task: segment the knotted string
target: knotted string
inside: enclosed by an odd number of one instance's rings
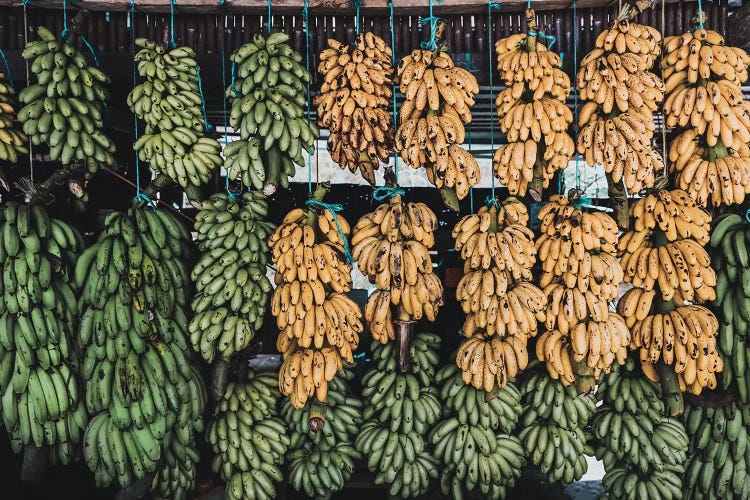
[[[500,3],[490,0],[488,3],[488,40],[489,80],[489,98],[490,106],[494,106],[495,102],[493,94],[493,73],[495,69],[492,58],[493,52],[493,30],[492,9],[500,9]],[[494,119],[490,119],[490,154],[494,154]],[[495,176],[493,172],[491,176],[491,197],[495,199]]]
[[[494,195],[490,195],[485,198],[484,202],[487,207],[499,207],[499,203],[497,199]]]
[[[540,31],[530,31],[529,30],[528,35],[533,37],[537,37],[537,36],[541,38],[549,41],[548,45],[547,43],[547,48],[550,49],[554,45],[556,41],[556,37],[552,35],[548,35]]]
[[[170,47],[175,49],[176,45],[175,38],[174,19],[175,19],[174,8],[177,0],[170,0]]]
[[[306,200],[305,206],[316,206],[329,211],[333,216],[337,230],[343,242],[344,253],[347,264],[352,264],[354,260],[350,252],[348,240],[342,229],[338,220],[337,212],[341,212],[344,207],[340,204],[330,204],[322,202],[313,198]]]
[[[396,188],[388,186],[381,186],[374,189],[372,196],[374,200],[379,201],[383,201],[389,199],[398,195],[405,195],[405,190],[401,188]]]
[[[750,223],[750,207],[745,213],[745,217],[746,221]]]
[[[430,39],[427,41],[421,43],[421,47],[425,49],[436,50],[437,48],[437,30],[439,23],[439,18],[433,15],[433,7],[434,3],[433,0],[430,0],[429,5],[429,17],[420,19],[419,24],[420,28],[424,26],[428,23],[430,23]],[[437,0],[439,4],[443,0]]]
[[[309,9],[308,0],[304,0],[303,11],[305,38],[306,60],[306,69],[309,74],[310,71],[310,47],[309,24]],[[311,96],[311,91],[310,78],[308,78],[307,87],[307,97],[306,101],[307,107],[307,120],[308,128],[311,128],[311,112],[310,108]],[[312,152],[308,150],[308,158],[307,162],[308,176],[308,193],[312,194]],[[317,150],[317,139],[313,142]],[[346,237],[342,237],[346,242]]]
[[[390,13],[391,42],[392,54],[392,66],[396,68],[395,39],[395,20],[393,0],[389,0],[388,4]],[[392,113],[393,111],[393,124],[394,130],[397,126],[397,105],[396,101],[397,89],[394,79],[392,90],[393,106]],[[395,151],[393,150],[395,183],[398,184],[398,156]]]
[[[697,5],[698,3],[698,24],[695,29],[696,31],[699,30],[704,29],[703,16],[702,1],[698,0]]]

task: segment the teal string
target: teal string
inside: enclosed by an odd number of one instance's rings
[[[232,61],[231,72],[231,89],[235,97],[240,97],[242,96],[238,89],[237,90],[235,86],[236,76],[236,62]]]
[[[531,9],[531,0],[527,0],[527,9]]]
[[[698,0],[698,9],[699,23],[697,27],[696,26],[696,30],[699,30],[704,28],[703,17],[702,0]]]
[[[587,197],[581,196],[572,200],[572,203],[575,208],[579,208],[588,207],[592,206],[592,199],[591,199]]]
[[[497,199],[494,195],[490,195],[485,198],[484,202],[487,207],[493,207],[491,206],[499,207],[499,204]]]
[[[548,45],[547,43],[547,48],[550,49],[554,45],[556,41],[556,37],[552,35],[548,35],[540,31],[529,31],[528,34],[530,36],[535,37],[537,36],[541,38],[549,41]]]
[[[267,0],[267,12],[268,10],[267,19],[267,30],[269,34],[271,33],[272,25],[271,16],[272,18],[272,11],[271,0]]]
[[[195,70],[201,102],[202,112],[204,124],[204,131],[210,131],[212,128],[207,119],[206,105],[202,85],[202,79],[201,79],[199,67],[196,64]]]
[[[176,0],[170,0],[170,47],[175,49],[176,45],[175,39],[174,18],[175,17],[174,10]]]
[[[220,46],[221,54],[222,89],[226,89],[226,62],[224,26],[222,24],[221,47]],[[228,145],[228,135],[227,131],[228,127],[227,110],[227,99],[226,94],[224,91],[222,96],[223,112],[223,122],[224,126],[223,137],[224,146]],[[228,172],[225,178],[225,187],[228,199],[232,201],[237,201],[237,196],[230,188],[230,182]],[[224,0],[221,0],[221,5],[224,5]]]
[[[432,0],[430,2],[430,16],[425,18],[420,19],[419,23],[420,27],[422,27],[430,22],[430,30],[431,32],[429,40],[421,42],[420,46],[424,49],[435,50],[437,47],[437,29],[439,22],[439,18],[432,15],[433,5]]]
[[[488,49],[489,71],[489,97],[490,107],[494,106],[493,85],[493,78],[494,66],[492,58],[493,52],[493,30],[492,9],[500,9],[500,3],[490,0],[488,3]],[[494,117],[490,119],[490,146],[491,156],[494,152],[494,124],[495,120]],[[492,198],[495,198],[495,178],[494,173],[491,176],[491,194]]]
[[[64,29],[62,30],[61,35],[60,35],[62,39],[66,39],[68,32],[67,10],[67,0],[63,0],[63,11]]]
[[[750,223],[750,207],[745,213],[745,217],[746,221]]]
[[[138,153],[136,151],[135,156],[136,178],[136,194],[132,201],[134,203],[140,201],[144,202],[156,210],[156,205],[152,199],[147,195],[141,192],[140,181],[140,165]],[[131,47],[133,59],[133,87],[135,87],[137,83],[137,66],[135,63],[136,48],[135,43],[135,0],[130,0],[130,11],[131,29],[133,32],[131,38]],[[139,136],[138,119],[136,114],[134,112],[134,130],[135,140],[137,140]]]
[[[310,57],[309,34],[309,9],[308,0],[304,0],[303,11],[305,38],[306,62],[306,69],[309,74],[310,71]],[[307,163],[308,173],[308,191],[310,195],[312,192],[312,153],[308,150],[308,159]],[[311,121],[311,112],[310,108],[311,96],[311,92],[310,79],[308,79],[307,88],[307,117],[308,127],[310,127]],[[315,146],[317,149],[317,140],[314,140]],[[346,242],[346,237],[342,237]],[[352,258],[350,254],[348,258]],[[270,7],[270,0],[269,1],[269,9]]]
[[[389,199],[398,195],[405,195],[405,190],[401,188],[396,188],[388,186],[381,186],[374,189],[372,196],[374,200],[379,201],[383,201]]]
[[[328,204],[315,199],[308,199],[305,204],[307,206],[316,206],[329,211],[333,216],[334,222],[335,220],[337,230],[343,242],[344,255],[345,255],[347,264],[352,264],[354,261],[349,248],[348,240],[341,227],[338,221],[337,212],[341,212],[343,208],[342,204]]]
[[[0,50],[0,58],[1,56],[4,63],[4,64],[6,72],[6,76],[12,88],[14,88],[13,78],[9,64],[5,54],[3,50],[1,48]]]
[[[578,60],[577,56],[578,40],[578,29],[577,6],[577,1],[573,0],[573,16],[576,27],[573,31],[573,50],[574,70],[573,74],[577,76],[578,68]],[[576,136],[578,136],[579,128],[579,93],[573,84],[574,100],[574,129],[576,132]],[[577,190],[580,190],[580,157],[577,151],[575,153],[575,185]],[[560,192],[562,189],[560,186]]]
[[[391,35],[392,61],[392,66],[396,68],[395,39],[395,19],[393,1],[389,0],[390,21]],[[395,79],[394,79],[392,88],[393,106],[392,113],[393,111],[393,123],[394,131],[397,127],[397,88],[395,84]],[[395,183],[398,184],[398,156],[395,151],[393,150]]]
[[[353,2],[352,2],[356,12],[355,15],[355,29],[357,36],[358,34],[359,36],[361,27],[360,22],[360,16],[361,0],[353,0]]]
[[[93,47],[92,46],[85,36],[81,34],[80,38],[89,50],[91,54],[95,64],[97,68],[100,67],[100,64]]]
[[[472,143],[471,126],[469,125],[466,130],[466,133],[468,141],[468,149],[469,153],[472,153]],[[465,69],[471,73],[471,57],[469,52],[465,52]],[[474,188],[470,187],[469,197],[470,199],[470,212],[474,214],[474,203],[473,194]]]

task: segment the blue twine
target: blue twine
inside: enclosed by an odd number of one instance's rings
[[[6,71],[6,76],[12,88],[14,88],[13,79],[10,66],[4,52],[0,47],[0,56],[2,59],[4,63]]]
[[[361,34],[360,33],[361,26],[360,25],[360,14],[361,0],[353,0],[352,3],[354,7],[356,12],[355,17],[355,30],[357,35]]]
[[[241,97],[242,95],[235,86],[236,76],[236,62],[232,61],[231,72],[231,89],[235,97]]]
[[[61,33],[61,38],[64,39],[67,37],[68,31],[67,10],[67,0],[63,0],[63,12],[64,28],[62,32]]]
[[[389,0],[390,21],[391,35],[392,61],[392,66],[396,68],[395,39],[395,20],[393,0]],[[394,129],[397,128],[397,88],[395,84],[395,79],[394,79],[392,88],[393,106],[393,125]],[[398,184],[398,156],[394,149],[393,153],[395,182]]]
[[[552,35],[548,35],[540,31],[530,31],[529,30],[528,35],[534,37],[539,37],[546,40],[549,40],[549,43],[547,45],[547,49],[551,49],[551,47],[555,44],[556,40],[556,37]]]
[[[401,188],[396,188],[388,186],[381,186],[374,189],[372,196],[374,200],[379,201],[383,201],[389,199],[398,195],[405,195],[405,190]]]
[[[222,89],[226,89],[226,60],[224,34],[222,31],[221,44],[221,60],[222,82]],[[228,135],[227,130],[228,126],[227,113],[227,102],[226,93],[222,92],[223,115],[224,133],[223,131],[224,139],[224,146],[228,145]],[[225,178],[225,187],[228,198],[232,201],[237,201],[237,196],[230,188],[229,175],[227,171]],[[221,0],[221,5],[224,5],[224,0]]]
[[[338,220],[337,213],[343,211],[343,206],[340,204],[330,204],[322,202],[313,198],[306,200],[305,206],[317,206],[327,210],[333,215],[337,230],[343,242],[344,255],[345,255],[347,264],[352,264],[354,261],[349,248],[348,240],[342,229]]]
[[[306,66],[306,69],[309,74],[310,70],[310,63],[309,12],[308,0],[304,0],[303,11],[303,15],[305,31]],[[312,153],[308,150],[308,159],[307,163],[308,173],[308,191],[310,195],[312,192]],[[311,92],[310,79],[308,79],[307,88],[307,97],[306,101],[307,107],[307,117],[308,129],[311,125],[311,114],[310,110]],[[317,140],[314,140],[315,146],[317,149]],[[347,256],[351,259],[351,254]],[[341,237],[346,241],[346,238]]]
[[[578,60],[577,56],[578,40],[577,0],[573,0],[573,12],[574,22],[577,28],[573,30],[573,48],[574,52],[573,56],[574,64],[574,70],[573,74],[577,76],[578,68]],[[573,84],[574,102],[574,127],[577,137],[579,132],[579,93]],[[580,191],[580,157],[577,151],[575,153],[575,175],[576,189]]]
[[[430,2],[430,16],[425,18],[420,19],[419,24],[420,28],[424,26],[428,23],[430,23],[430,39],[426,41],[421,42],[421,48],[426,49],[435,50],[437,47],[437,41],[436,37],[437,33],[437,29],[439,22],[439,18],[432,15],[432,10],[433,4],[432,0]]]
[[[471,73],[471,56],[469,52],[465,52],[465,69]],[[472,153],[472,144],[471,125],[466,130],[468,142],[468,149],[469,153]],[[470,212],[474,214],[474,206],[473,191],[474,189],[472,185],[469,192],[470,204]]]
[[[493,94],[493,73],[495,69],[492,58],[493,50],[493,30],[492,9],[500,9],[500,3],[490,0],[488,3],[488,39],[489,79],[489,97],[490,107],[494,106],[495,102]],[[490,148],[491,154],[494,153],[494,118],[490,120]],[[495,175],[491,174],[491,194],[492,198],[495,198]]]
[[[531,9],[531,0],[527,0],[527,9]]]
[[[139,192],[133,199],[132,202],[135,203],[141,201],[145,202],[148,206],[150,206],[153,211],[157,211],[157,204],[148,195]]]
[[[132,202],[144,201],[156,211],[156,205],[150,197],[141,192],[140,181],[140,165],[138,152],[135,152],[136,182],[136,196],[133,198]],[[130,0],[131,18],[131,28],[133,31],[131,38],[132,42],[131,46],[132,48],[133,60],[135,61],[136,48],[135,43],[135,0]],[[139,136],[138,125],[138,117],[134,112],[134,131],[136,142]],[[137,65],[133,61],[133,87],[135,87],[137,83]]]
[[[211,131],[212,127],[207,120],[207,116],[205,100],[202,85],[202,80],[200,76],[200,71],[198,66],[196,64],[195,70],[197,78],[199,93],[201,99],[201,103],[204,125],[204,131]]]
[[[268,13],[267,18],[267,30],[269,34],[271,33],[272,25],[272,20],[271,22],[272,14],[271,0],[267,0],[267,9]]]
[[[100,64],[93,47],[83,34],[82,35],[81,33],[80,38],[89,50],[91,54],[95,64],[97,68],[100,67]]]
[[[703,17],[702,0],[698,0],[698,9],[699,23],[697,27],[696,26],[696,30],[699,30],[704,28]]]
[[[572,201],[572,205],[576,208],[580,208],[592,206],[592,199],[584,196],[580,196]]]
[[[745,217],[746,221],[750,223],[750,207],[745,213]]]
[[[485,205],[488,207],[499,207],[499,203],[497,199],[494,195],[487,196],[484,201]]]
[[[175,37],[174,32],[175,34],[174,23],[174,9],[176,0],[170,0],[170,45],[171,49],[176,47]]]

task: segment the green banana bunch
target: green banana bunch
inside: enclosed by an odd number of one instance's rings
[[[678,485],[682,487],[682,497],[699,499],[750,498],[750,480],[747,469],[750,459],[750,438],[748,434],[750,421],[750,406],[744,403],[715,401],[717,406],[701,406],[689,400],[686,403],[683,419],[690,441],[685,473]]]
[[[136,86],[127,97],[127,104],[137,117],[146,123],[145,133],[137,139],[134,145],[140,160],[147,161],[153,169],[164,174],[184,188],[190,186],[200,186],[209,180],[214,170],[223,163],[221,155],[221,146],[217,140],[204,136],[203,101],[199,84],[199,70],[193,49],[186,47],[177,47],[168,51],[155,42],[140,38],[135,41],[141,49],[135,56],[138,72],[145,81]]]
[[[285,33],[275,33],[265,37],[259,34],[232,54],[231,59],[236,69],[236,75],[226,93],[231,100],[230,126],[240,134],[240,139],[225,146],[226,167],[230,179],[240,178],[245,185],[262,189],[267,196],[273,194],[279,185],[286,188],[288,184],[288,177],[294,175],[297,165],[304,165],[304,151],[311,153],[319,133],[318,127],[305,116],[307,101],[306,88],[312,77],[301,63],[302,57],[288,45],[289,36]]]
[[[714,219],[714,226],[711,233],[710,246],[711,265],[716,270],[716,299],[712,304],[719,320],[718,349],[724,361],[724,368],[720,378],[724,389],[735,387],[742,403],[750,403],[750,371],[747,366],[750,359],[750,342],[746,341],[750,329],[750,247],[748,243],[750,238],[750,225],[742,216],[735,214],[725,214]]]
[[[592,431],[596,457],[603,461],[606,473],[603,482],[608,493],[613,498],[647,498],[652,499],[681,498],[681,477],[684,470],[688,439],[681,421],[666,417],[659,385],[652,382],[640,373],[634,372],[635,364],[634,359],[628,358],[624,367],[616,368],[601,381],[597,389],[597,397],[602,403],[597,409],[592,422]]]
[[[295,409],[288,398],[284,398],[281,404],[280,413],[291,432],[291,442],[287,458],[289,465],[289,481],[293,488],[315,498],[328,498],[334,493],[342,489],[351,476],[355,468],[354,463],[362,457],[353,444],[354,437],[360,430],[362,419],[362,402],[349,392],[349,383],[353,377],[352,365],[345,364],[329,383],[327,400],[325,405],[309,399],[302,409]]]
[[[519,392],[512,381],[502,388],[495,387],[489,394],[464,383],[461,371],[452,363],[438,371],[436,381],[442,384],[441,393],[443,408],[443,417],[432,429],[428,437],[430,443],[434,446],[433,455],[443,466],[440,478],[442,492],[456,499],[463,499],[466,492],[481,491],[485,498],[497,499],[506,497],[506,488],[511,488],[521,473],[527,455],[520,440],[511,434],[516,426],[521,409]]]
[[[578,395],[574,385],[564,386],[561,381],[552,379],[542,366],[535,362],[530,364],[526,377],[521,386],[521,399],[523,410],[519,436],[531,462],[539,466],[552,482],[567,484],[581,478],[587,469],[586,455],[592,455],[594,451],[589,449],[584,429],[589,423],[595,411],[595,397],[591,394]]]
[[[190,280],[182,260],[191,256],[190,235],[182,224],[166,212],[134,207],[127,212],[115,212],[107,216],[104,229],[96,243],[83,253],[76,264],[75,280],[82,288],[81,300],[82,310],[78,341],[83,355],[81,374],[86,381],[86,408],[94,416],[86,432],[84,456],[99,485],[108,485],[115,477],[123,487],[157,469],[172,441],[177,438],[184,444],[189,441],[184,434],[198,429],[204,405],[189,362],[189,348],[186,342],[187,320],[184,311]]]
[[[419,333],[414,336],[410,350],[410,358],[416,361],[412,365],[413,373],[398,373],[397,343],[382,344],[375,340],[371,347],[374,365],[364,376],[362,395],[365,401],[364,422],[355,443],[357,450],[367,458],[369,471],[376,473],[375,483],[388,485],[390,495],[402,498],[416,497],[425,493],[429,487],[430,480],[438,477],[436,463],[425,440],[428,430],[441,416],[441,404],[438,398],[438,391],[432,386],[441,340],[439,336],[428,333]]]
[[[202,203],[202,207],[196,216],[195,229],[198,235],[198,244],[202,255],[192,271],[192,279],[195,283],[196,291],[192,305],[194,315],[189,325],[190,338],[194,349],[200,353],[207,362],[212,362],[217,353],[226,360],[246,348],[262,325],[268,299],[272,286],[266,275],[268,247],[266,241],[276,227],[264,220],[268,213],[268,205],[264,196],[258,191],[244,193],[231,200],[226,194],[215,194]]]
[[[247,498],[260,499],[273,499],[276,495],[275,483],[283,480],[281,467],[290,444],[287,425],[277,414],[276,405],[281,396],[278,386],[276,373],[266,372],[261,373],[250,370],[247,375],[247,381],[242,383],[230,382],[222,399],[219,403],[207,428],[206,437],[215,454],[211,467],[226,481],[226,498],[231,500]]]
[[[28,153],[28,138],[19,125],[15,109],[17,102],[14,88],[6,75],[0,72],[0,160],[4,160],[12,163],[16,163],[19,155]]]
[[[0,406],[4,424],[16,454],[26,446],[50,446],[50,459],[57,463],[68,464],[77,456],[77,445],[86,426],[87,417],[79,387],[77,353],[72,343],[78,317],[77,288],[70,278],[77,257],[84,244],[80,235],[71,227],[59,220],[50,218],[42,206],[21,204],[11,201],[0,208],[0,262],[2,269],[0,316]]]
[[[103,110],[109,95],[106,85],[110,83],[109,77],[96,67],[90,66],[81,52],[68,39],[59,39],[47,29],[41,26],[36,29],[41,40],[28,42],[22,53],[23,59],[32,60],[31,71],[36,77],[37,83],[24,88],[19,94],[19,101],[24,105],[17,117],[23,124],[23,130],[35,145],[46,144],[49,148],[50,158],[65,165],[80,161],[86,164],[88,176],[93,175],[99,167],[112,165],[115,143],[103,132]]]

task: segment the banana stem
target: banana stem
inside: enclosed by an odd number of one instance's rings
[[[593,369],[584,362],[579,362],[573,361],[573,369],[575,376],[575,382],[576,388],[579,394],[584,394],[592,391],[596,385],[596,380],[593,374]]]
[[[41,481],[46,471],[48,462],[48,449],[45,447],[37,447],[33,445],[26,445],[24,449],[23,463],[20,477],[22,481],[31,482],[35,483]]]
[[[619,228],[623,230],[627,230],[629,226],[629,204],[627,196],[623,186],[619,183],[614,183],[610,174],[607,174],[608,194],[611,200],[615,219]]]
[[[717,143],[714,147],[709,147],[707,153],[707,160],[712,162],[718,159],[724,158],[730,154],[726,146],[724,146],[720,139]]]
[[[399,320],[393,322],[396,330],[396,336],[399,344],[398,355],[398,365],[400,373],[408,373],[411,368],[411,360],[410,351],[415,321],[405,321]]]
[[[220,401],[223,397],[226,391],[230,363],[226,360],[222,358],[217,358],[212,365],[211,380],[211,394],[214,402]]]
[[[150,198],[154,198],[158,192],[162,190],[170,185],[172,181],[165,175],[158,172],[156,176],[142,192]]]
[[[488,231],[491,233],[497,233],[498,231],[497,211],[497,207],[493,205],[489,210],[490,214],[490,225]]]
[[[310,198],[318,201],[322,201],[330,189],[330,184],[326,183],[318,184],[315,190],[310,197]],[[316,211],[308,209],[307,214],[306,225],[315,227],[317,216]]]
[[[529,194],[534,200],[536,202],[541,202],[544,188],[544,161],[542,148],[537,148],[537,157],[533,168],[532,179],[528,190]]]
[[[308,427],[311,432],[318,432],[322,431],[325,425],[327,409],[326,405],[317,401],[313,401],[311,404],[310,413],[310,417],[308,421]]]

